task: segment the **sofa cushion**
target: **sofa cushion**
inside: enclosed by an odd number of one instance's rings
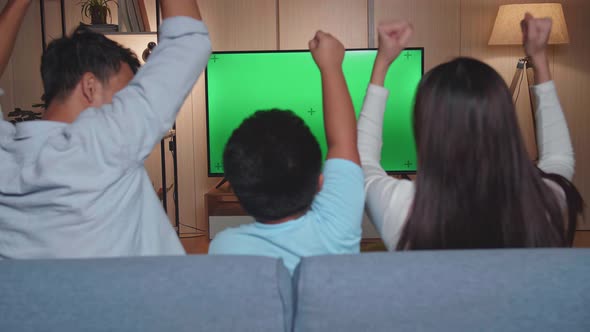
[[[186,256],[182,257],[160,257],[80,260],[0,261],[0,331],[139,331],[143,332],[156,331],[284,331],[290,329],[292,324],[292,300],[290,276],[280,260],[271,258],[239,256]]]
[[[304,258],[294,276],[296,292],[295,331],[552,331],[590,331],[590,249],[549,249],[523,250],[432,251],[371,254]]]

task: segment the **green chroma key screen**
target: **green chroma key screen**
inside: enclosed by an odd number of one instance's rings
[[[258,110],[266,110],[274,108],[292,110],[305,121],[319,142],[325,159],[327,150],[322,109],[322,93],[320,72],[308,51],[255,51],[251,52],[216,52],[212,54],[206,70],[208,151],[209,176],[223,176],[223,153],[225,145],[235,128],[239,126],[243,120]],[[420,80],[423,74],[423,48],[405,49],[397,60],[392,64],[385,83],[390,92],[385,115],[383,133],[382,166],[388,173],[412,173],[416,171],[416,151],[412,125],[412,113],[415,95]],[[376,50],[346,50],[343,69],[357,116],[360,112],[370,79],[373,63],[376,56]]]

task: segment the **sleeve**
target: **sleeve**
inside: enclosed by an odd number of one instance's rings
[[[114,96],[112,104],[107,104],[97,109],[86,110],[71,127],[72,136],[78,136],[83,141],[87,141],[98,158],[109,159],[122,157],[132,163],[142,163],[156,144],[168,131],[172,126],[177,114],[200,74],[208,63],[211,47],[207,29],[203,22],[187,17],[175,17],[164,20],[160,28],[160,41],[147,62],[128,85]]]
[[[323,175],[323,183],[322,188],[314,199],[311,209],[318,217],[318,222],[322,229],[324,234],[328,234],[342,243],[344,247],[358,246],[362,231],[361,227],[364,203],[363,178],[363,174],[361,168],[353,162],[343,159],[333,158],[326,161],[324,166]]]
[[[4,118],[4,117],[2,110],[2,106],[0,102],[0,122],[2,122]],[[1,98],[4,94],[4,91],[0,88],[0,96]]]
[[[573,177],[575,165],[574,153],[567,124],[557,95],[555,86],[553,80],[533,87],[531,88],[535,96],[537,108],[536,113],[536,130],[539,153],[539,160],[538,167],[547,173],[552,173],[560,175],[571,181]]]
[[[369,85],[358,123],[358,144],[362,167],[365,178],[364,188],[366,193],[366,207],[368,216],[379,232],[386,246],[391,250],[395,248],[413,200],[415,190],[413,182],[406,180],[398,180],[387,175],[380,163],[382,144],[382,136],[383,118],[389,93],[387,89],[376,85]]]

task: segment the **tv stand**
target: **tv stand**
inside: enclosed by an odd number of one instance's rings
[[[225,177],[205,194],[205,206],[207,221],[207,235],[210,240],[219,232],[229,227],[236,227],[242,224],[254,222],[254,219],[247,214],[242,207]]]
[[[401,179],[408,180],[412,181],[412,179],[408,174],[404,173],[402,174],[400,174],[399,177]]]
[[[222,180],[219,181],[215,187],[215,189],[219,189],[220,188],[228,181],[227,178],[223,177]]]

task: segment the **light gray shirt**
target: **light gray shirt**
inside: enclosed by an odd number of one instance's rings
[[[160,30],[160,42],[147,62],[138,72],[130,84],[114,96],[112,104],[85,110],[73,124],[48,121],[34,121],[19,123],[15,126],[0,120],[0,258],[53,258],[98,257],[141,255],[175,255],[185,253],[156,195],[143,163],[153,148],[172,126],[180,107],[207,63],[211,50],[207,28],[202,22],[186,17],[175,17],[164,20]]]

